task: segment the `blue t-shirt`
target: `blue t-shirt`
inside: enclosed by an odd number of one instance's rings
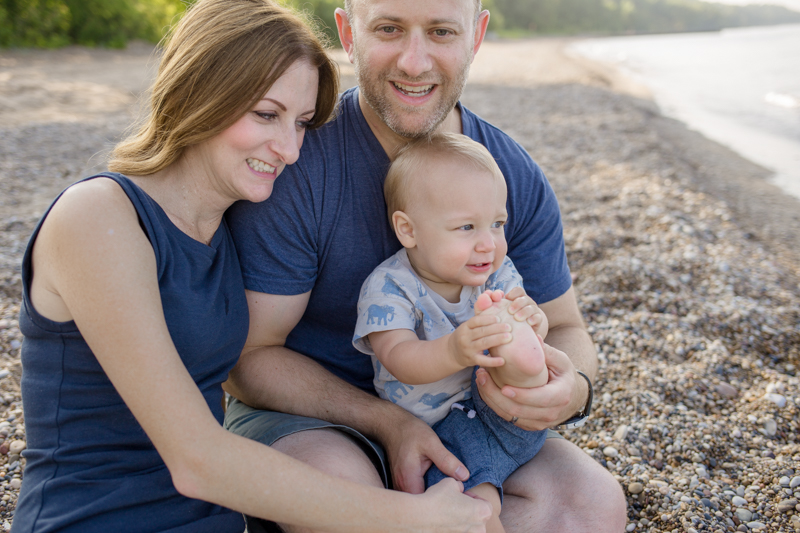
[[[179,495],[163,460],[106,375],[74,322],[54,322],[39,314],[31,304],[32,249],[42,223],[38,223],[23,259],[23,303],[20,315],[20,329],[25,336],[21,353],[23,370],[21,386],[25,412],[27,466],[13,522],[12,532],[99,532],[241,533],[245,527],[242,515],[220,506]],[[163,310],[170,335],[181,358],[218,422],[223,420],[221,385],[238,359],[247,336],[249,317],[238,260],[227,225],[224,220],[208,246],[187,236],[175,226],[157,203],[125,176],[109,173],[128,195],[154,251]]]
[[[311,291],[306,313],[286,340],[286,346],[319,362],[332,373],[373,394],[371,358],[352,347],[360,286],[374,268],[401,248],[388,221],[382,187],[390,160],[365,120],[358,103],[358,90],[354,88],[342,94],[338,117],[318,130],[307,133],[299,162],[286,168],[277,180],[271,198],[261,203],[238,202],[227,213],[242,267],[245,285],[251,291],[281,295],[296,295]],[[565,293],[571,285],[557,200],[546,178],[524,149],[505,134],[460,105],[463,133],[486,146],[495,158],[508,183],[508,221],[505,227],[510,256],[525,281],[526,292],[537,302],[547,302]]]

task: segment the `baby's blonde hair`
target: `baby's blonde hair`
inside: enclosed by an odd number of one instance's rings
[[[414,180],[424,172],[425,163],[435,158],[453,160],[466,163],[478,170],[487,171],[506,188],[505,179],[494,158],[486,147],[464,135],[444,132],[417,139],[404,146],[397,154],[389,169],[384,185],[384,192],[390,224],[393,213],[397,211],[405,211],[414,199]],[[436,176],[426,175],[426,180],[436,179]]]

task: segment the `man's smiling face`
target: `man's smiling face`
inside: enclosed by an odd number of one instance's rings
[[[463,90],[476,47],[476,8],[473,0],[355,0],[351,9],[352,15],[353,48],[351,53],[361,94],[371,109],[394,133],[403,137],[414,138],[432,133],[454,108]]]

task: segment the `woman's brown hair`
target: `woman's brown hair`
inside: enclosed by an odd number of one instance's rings
[[[319,84],[314,118],[309,128],[318,127],[326,122],[335,108],[338,92],[338,71],[314,30],[297,14],[268,0],[199,0],[187,12],[168,37],[157,75],[151,91],[149,113],[138,131],[118,144],[112,152],[108,168],[113,171],[134,175],[149,175],[165,168],[180,158],[185,148],[212,138],[233,124],[258,101],[295,61],[305,60],[319,70]]]

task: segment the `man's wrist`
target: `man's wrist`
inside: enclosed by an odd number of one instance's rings
[[[583,407],[573,416],[560,424],[558,427],[565,429],[571,429],[583,426],[588,418],[591,412],[593,397],[593,387],[590,379],[586,374],[579,370],[575,371],[586,381],[588,388],[588,392],[587,399]]]
[[[397,437],[397,431],[404,426],[409,417],[414,420],[418,420],[414,415],[390,401],[376,398],[378,407],[372,413],[373,417],[371,423],[372,429],[369,436],[374,438],[385,445]]]

